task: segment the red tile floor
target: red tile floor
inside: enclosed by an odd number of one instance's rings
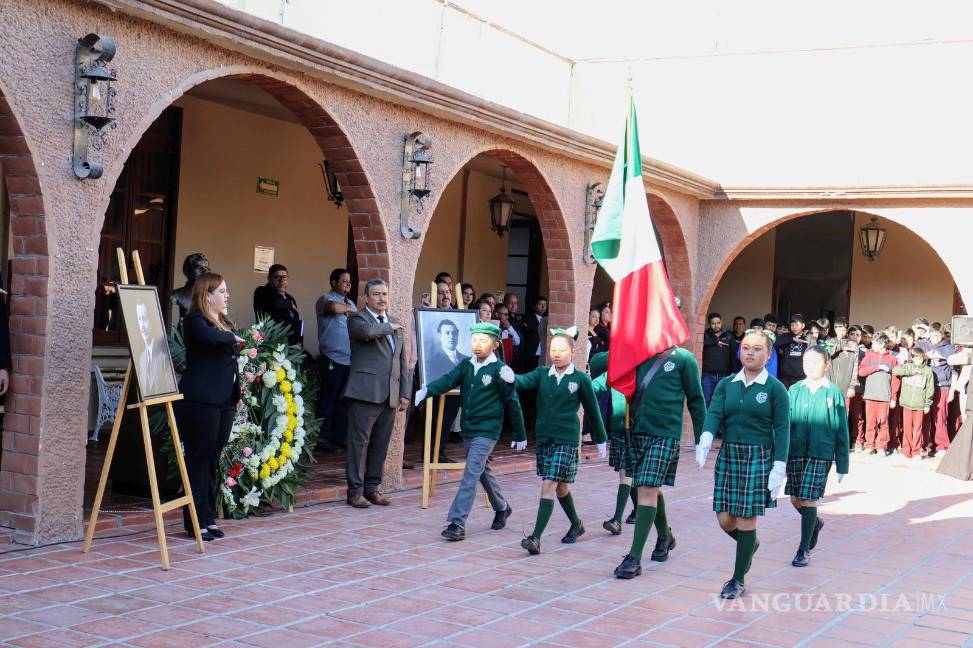
[[[761,548],[748,578],[748,595],[722,608],[714,597],[732,570],[733,544],[718,528],[711,512],[712,463],[701,473],[685,451],[676,488],[666,490],[669,519],[679,543],[667,563],[647,563],[644,575],[632,581],[617,581],[610,574],[629,546],[631,526],[619,537],[608,536],[599,526],[614,504],[615,477],[602,462],[586,462],[580,469],[574,493],[588,530],[576,545],[562,545],[558,539],[568,525],[556,509],[539,556],[529,556],[518,546],[523,531],[531,529],[540,484],[531,472],[508,473],[500,479],[515,511],[506,530],[490,531],[491,512],[478,499],[464,543],[446,543],[438,537],[455,485],[444,485],[428,511],[419,509],[419,490],[393,494],[391,507],[356,510],[339,503],[314,505],[266,517],[224,523],[227,538],[207,544],[205,556],[173,528],[169,538],[173,569],[161,571],[154,537],[150,532],[97,541],[90,555],[82,555],[77,543],[0,554],[0,641],[17,646],[125,645],[130,646],[284,645],[397,646],[738,646],[973,645],[973,485],[936,474],[931,460],[914,469],[883,458],[855,455],[848,480],[831,486],[820,508],[825,526],[809,567],[797,570],[789,565],[799,537],[799,517],[784,499],[760,523]]]

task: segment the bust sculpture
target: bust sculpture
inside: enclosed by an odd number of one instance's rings
[[[184,261],[182,271],[187,280],[184,286],[170,292],[168,298],[171,303],[177,305],[180,311],[180,319],[185,315],[191,304],[192,287],[198,277],[202,274],[209,271],[209,261],[203,253],[194,253],[187,256]]]

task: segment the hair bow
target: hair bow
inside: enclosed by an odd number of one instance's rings
[[[574,325],[566,329],[562,328],[551,329],[551,336],[565,336],[577,341],[579,334],[578,326]]]

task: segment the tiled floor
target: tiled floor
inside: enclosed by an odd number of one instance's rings
[[[523,532],[531,529],[540,484],[531,472],[506,475],[501,479],[515,512],[505,531],[488,530],[492,516],[479,499],[464,543],[445,543],[438,536],[455,485],[445,485],[428,511],[420,510],[418,490],[393,495],[393,506],[360,511],[335,503],[225,524],[227,538],[208,544],[203,557],[183,535],[169,535],[174,569],[162,572],[152,534],[97,541],[92,554],[83,556],[77,543],[0,555],[0,641],[17,646],[62,646],[112,644],[143,646],[251,645],[295,648],[307,645],[376,646],[381,648],[428,645],[471,646],[736,646],[973,645],[973,486],[933,473],[932,462],[910,469],[876,457],[854,457],[851,476],[841,485],[833,484],[819,510],[826,524],[808,569],[789,567],[799,536],[799,517],[784,499],[760,523],[761,546],[748,579],[749,594],[740,602],[722,607],[713,598],[732,570],[733,544],[719,529],[710,510],[712,468],[698,472],[685,451],[676,488],[666,491],[670,521],[679,542],[668,563],[647,563],[644,575],[632,581],[615,581],[610,572],[628,549],[632,527],[611,538],[599,526],[614,505],[615,477],[604,464],[586,464],[579,472],[574,494],[588,530],[576,546],[562,545],[558,539],[568,525],[557,509],[539,556],[528,556],[518,545]]]

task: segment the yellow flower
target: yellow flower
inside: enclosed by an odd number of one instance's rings
[[[282,368],[280,368],[276,370],[276,377],[279,384],[282,380],[283,382],[286,377],[286,371]]]
[[[288,414],[287,431],[293,431],[296,427],[297,421],[295,416]]]
[[[292,451],[293,453],[291,446],[287,443],[283,443],[280,449],[281,455],[288,458],[292,455]]]
[[[292,388],[292,384],[286,380],[282,380],[279,385],[281,393],[287,394],[291,392]]]
[[[269,477],[271,473],[271,469],[267,463],[262,465],[262,466],[259,472],[259,476],[261,479],[265,479]]]
[[[296,411],[297,409],[296,404],[292,403],[289,403],[287,407],[286,412],[287,414],[292,415],[296,415]]]
[[[285,441],[289,442],[293,440],[293,433],[289,430],[284,432],[283,436],[285,440]]]
[[[277,459],[274,457],[268,458],[267,464],[271,471],[276,471],[279,466]]]
[[[285,401],[289,404],[293,402],[293,394],[287,391],[284,395]]]

